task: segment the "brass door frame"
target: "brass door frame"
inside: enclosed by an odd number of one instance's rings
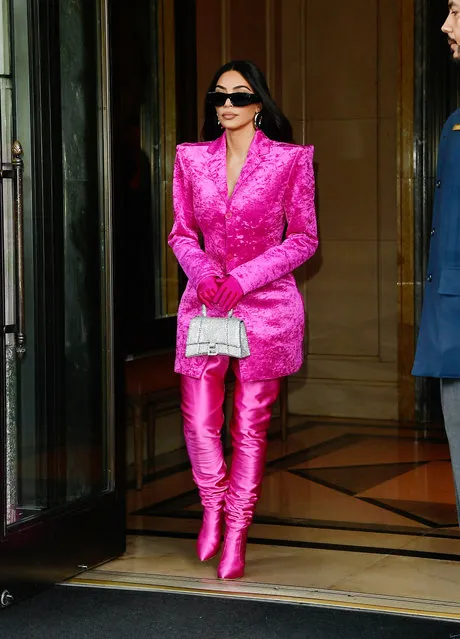
[[[414,300],[414,136],[414,0],[400,0],[399,86],[398,107],[397,171],[398,219],[398,379],[399,421],[413,421],[415,417],[415,381],[411,374],[414,354],[415,309]]]

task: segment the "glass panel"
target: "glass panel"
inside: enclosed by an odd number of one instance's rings
[[[17,391],[17,378],[14,334],[6,331],[4,344],[5,380],[6,451],[6,524],[15,522],[15,506],[17,499]],[[12,120],[12,83],[11,72],[9,4],[7,0],[0,0],[0,164],[6,168],[11,162]],[[3,286],[3,311],[1,321],[7,331],[12,330],[15,319],[15,288],[14,267],[15,261],[14,240],[12,180],[6,179],[2,181],[0,207],[3,222],[1,229],[4,279]]]
[[[23,193],[23,236],[25,247],[24,277],[26,340],[26,353],[23,359],[15,361],[17,409],[14,416],[17,423],[10,430],[10,444],[16,448],[17,452],[14,467],[17,473],[16,482],[16,502],[11,506],[15,514],[11,522],[41,511],[46,506],[46,500],[39,490],[40,473],[44,477],[46,466],[46,456],[38,453],[39,446],[36,417],[37,403],[36,387],[38,363],[36,356],[35,328],[37,279],[34,242],[35,215],[32,198],[33,172],[30,129],[31,95],[29,79],[30,75],[28,4],[27,0],[9,0],[12,40],[15,44],[14,50],[10,42],[10,55],[14,72],[12,79],[12,96],[11,100],[13,127],[8,134],[8,143],[10,147],[14,139],[19,139],[24,150]],[[18,273],[11,272],[10,285],[17,279]],[[12,206],[13,194],[7,206]],[[12,437],[16,437],[12,445]]]
[[[98,65],[94,63],[98,59],[97,30],[97,3],[92,0],[78,0],[60,3],[60,37],[64,218],[63,222],[65,361],[65,423],[67,446],[67,500],[83,497],[107,487],[107,482],[102,422],[102,410],[104,395],[102,384],[103,336],[101,332],[102,283],[101,278],[101,232],[103,228],[102,214],[99,201],[100,181],[98,140],[99,134]]]
[[[10,9],[15,45],[10,57],[14,60],[15,76],[0,75],[1,150],[4,162],[14,137],[20,138],[24,148],[24,222],[25,294],[27,351],[23,361],[16,358],[13,332],[6,334],[6,389],[7,429],[7,523],[12,524],[40,514],[44,511],[95,495],[111,487],[112,449],[108,449],[109,419],[107,389],[111,390],[111,337],[110,260],[105,252],[105,240],[111,232],[105,201],[109,152],[106,117],[108,112],[103,86],[107,86],[106,67],[101,65],[101,40],[100,1],[75,0],[54,5],[55,12],[47,12],[42,3],[36,6],[45,13],[40,19],[53,21],[53,27],[40,33],[40,46],[51,51],[48,68],[41,67],[39,82],[52,120],[48,138],[39,141],[34,154],[30,131],[30,109],[39,114],[44,106],[30,101],[30,61],[27,0],[0,1],[0,62],[7,60],[5,41],[10,44],[6,8]],[[15,323],[15,288],[14,224],[12,180],[2,180],[6,186],[2,198],[4,210],[2,234],[4,252],[6,300],[2,324]],[[32,164],[34,157],[52,162],[53,194],[43,194],[52,173]],[[50,200],[49,208],[39,205]]]
[[[126,338],[127,348],[138,352],[143,349],[139,342],[149,345],[148,333],[159,329],[158,319],[176,315],[179,296],[179,274],[177,262],[166,244],[172,222],[171,181],[177,136],[176,128],[175,53],[174,41],[175,17],[173,0],[136,0],[136,3],[113,3],[114,43],[113,47],[115,143],[120,149],[116,189],[124,256],[122,290],[124,320],[131,333],[145,333],[146,339]],[[182,85],[188,111],[195,95]]]

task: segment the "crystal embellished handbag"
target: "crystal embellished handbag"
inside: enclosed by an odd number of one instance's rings
[[[244,321],[233,316],[233,311],[230,311],[227,317],[207,317],[206,306],[202,305],[202,314],[195,317],[191,320],[188,332],[186,346],[186,357],[190,357],[206,355],[225,355],[236,358],[244,358],[250,355],[245,324]]]

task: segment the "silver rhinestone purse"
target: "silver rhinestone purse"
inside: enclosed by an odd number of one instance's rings
[[[202,307],[202,314],[195,317],[191,320],[188,332],[186,346],[186,357],[192,357],[206,355],[212,356],[217,355],[225,355],[236,358],[244,358],[250,355],[246,330],[244,321],[233,316],[233,311],[230,311],[227,317],[207,317],[205,304]]]

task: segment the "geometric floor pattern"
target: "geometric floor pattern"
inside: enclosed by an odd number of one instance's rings
[[[145,470],[145,484],[139,492],[132,485],[127,492],[127,550],[122,556],[70,580],[70,586],[94,585],[101,587],[155,590],[282,601],[450,618],[458,621],[460,638],[460,533],[456,517],[455,500],[448,449],[443,431],[392,423],[337,420],[327,421],[290,415],[287,442],[280,441],[278,422],[273,421],[262,493],[248,540],[246,573],[242,580],[223,581],[216,578],[217,557],[208,562],[199,562],[196,556],[196,538],[201,522],[201,509],[185,451],[179,450],[157,457],[153,468]]]
[[[379,545],[372,533],[459,538],[455,499],[448,448],[443,432],[435,428],[429,430],[383,422],[321,421],[292,416],[288,442],[281,442],[275,425],[269,443],[267,464],[262,493],[248,538],[257,543],[304,545],[311,543],[302,537],[302,530],[315,529],[342,531],[361,531],[367,533],[354,548],[357,552],[369,546],[374,550]],[[184,451],[173,466],[154,468],[143,491],[129,491],[128,510],[128,527],[131,534],[168,535],[192,538],[196,535],[202,511]],[[339,535],[333,543],[343,545]],[[356,545],[346,537],[348,546]]]

